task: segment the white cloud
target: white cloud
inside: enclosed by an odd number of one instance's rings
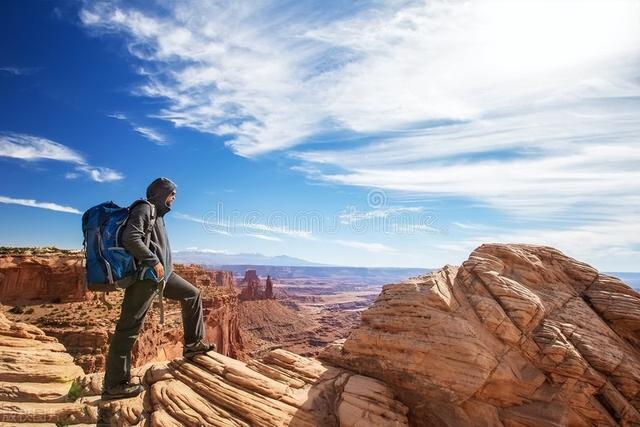
[[[117,171],[109,168],[102,167],[98,167],[86,165],[76,166],[76,169],[85,173],[94,181],[102,183],[103,182],[108,182],[117,181],[123,179],[124,175]]]
[[[204,231],[223,235],[230,236],[231,233],[221,228],[225,227],[229,225],[220,223],[215,223],[204,218],[198,218],[191,215],[185,214],[176,211],[173,215],[175,218],[189,221],[198,223],[203,226]]]
[[[472,223],[468,222],[452,222],[452,224],[458,227],[463,229],[476,230],[487,228],[487,227],[481,224]]]
[[[192,251],[204,253],[221,254],[230,254],[230,252],[226,250],[222,250],[206,248],[200,248],[196,246],[191,246],[193,247],[187,247],[183,250],[172,251],[177,253],[181,252],[190,251]]]
[[[321,2],[281,5],[267,1],[254,4],[192,1],[166,3],[163,12],[152,13],[125,6],[98,5],[86,8],[80,15],[86,27],[127,34],[129,52],[144,62],[146,83],[136,93],[164,99],[169,104],[156,115],[172,123],[228,138],[227,145],[238,155],[251,156],[315,142],[314,149],[289,153],[295,163],[293,169],[319,182],[384,189],[404,196],[450,198],[493,209],[530,222],[527,229],[555,242],[548,226],[536,228],[533,222],[564,221],[563,236],[610,236],[627,260],[640,243],[631,231],[640,212],[640,147],[636,138],[640,133],[639,76],[640,2],[629,0],[609,2],[588,0],[530,1],[411,1],[359,3],[357,8],[347,2],[328,9]],[[362,213],[363,218],[381,216],[382,212]],[[519,236],[519,230],[510,230],[504,236]]]
[[[253,237],[261,238],[276,241],[281,241],[281,239],[275,237],[271,238],[262,234],[256,234],[255,231],[265,232],[284,235],[290,237],[301,238],[310,240],[314,238],[311,232],[306,230],[299,230],[292,227],[267,225],[250,220],[232,221],[215,218],[214,212],[209,212],[200,218],[177,212],[173,215],[179,219],[200,223],[205,231],[219,234],[230,235],[236,232],[242,235],[249,235]],[[259,235],[265,237],[256,237]]]
[[[0,196],[0,203],[8,204],[12,204],[31,207],[46,209],[55,211],[71,213],[78,214],[82,214],[82,212],[74,208],[65,206],[59,205],[55,203],[45,202],[39,202],[35,200],[31,199],[20,199],[2,196]]]
[[[595,266],[599,266],[602,271],[621,271],[630,270],[637,271],[637,265],[627,260],[636,260],[640,254],[640,247],[638,239],[640,235],[640,223],[636,220],[637,216],[622,215],[595,223],[588,223],[576,225],[569,227],[535,227],[531,225],[522,225],[512,230],[505,230],[499,227],[489,226],[462,241],[432,244],[429,248],[450,252],[457,252],[463,260],[474,249],[484,243],[525,243],[552,246],[577,259]]]
[[[109,168],[93,166],[89,165],[81,154],[71,148],[48,139],[26,134],[5,133],[0,135],[0,156],[30,161],[47,160],[54,160],[76,164],[75,170],[85,174],[94,181],[99,182],[110,182],[123,179],[124,175],[117,171]],[[78,177],[78,174],[74,172],[69,172],[65,174],[65,179],[74,179]]]
[[[300,230],[295,227],[277,226],[267,225],[258,223],[248,222],[243,223],[238,226],[240,227],[253,230],[262,231],[286,235],[292,237],[307,239],[313,239],[312,232],[305,230]]]
[[[281,242],[283,240],[282,239],[272,236],[262,235],[264,234],[250,233],[245,233],[246,236],[252,237],[265,240]]]
[[[400,217],[414,213],[418,213],[424,211],[424,208],[419,206],[413,207],[397,206],[393,206],[374,209],[367,211],[359,211],[356,207],[352,206],[346,209],[337,215],[342,224],[350,224],[368,220],[381,218],[383,219],[391,217]]]
[[[139,126],[132,120],[124,114],[119,112],[115,112],[107,115],[108,117],[127,122],[129,124],[130,124],[135,132],[158,145],[164,145],[168,144],[166,137],[157,131],[149,127],[145,126]]]
[[[42,68],[40,67],[23,67],[5,66],[0,67],[0,72],[5,72],[17,76],[22,76],[35,74],[37,72]]]
[[[107,115],[108,117],[113,118],[119,120],[126,121],[129,119],[122,113],[116,112]]]
[[[83,163],[84,159],[82,155],[68,147],[45,138],[24,134],[7,133],[5,134],[0,134],[0,156],[32,161],[33,160],[49,159],[66,162],[77,163]]]
[[[168,143],[165,137],[153,129],[148,127],[134,126],[135,133],[136,132],[151,141],[159,145],[164,145]]]
[[[340,128],[363,133],[405,129],[428,120],[474,120],[492,114],[504,114],[531,103],[574,97],[582,92],[627,84],[628,80],[620,81],[620,68],[632,69],[640,32],[636,17],[640,9],[636,1],[608,2],[567,0],[550,3],[533,1],[429,2],[366,3],[357,11],[323,8],[321,4],[280,6],[270,2],[249,5],[191,1],[168,3],[163,14],[99,3],[80,12],[83,23],[90,28],[127,33],[129,53],[157,67],[157,72],[147,74],[147,82],[138,93],[167,99],[170,105],[156,116],[205,132],[230,136],[229,146],[239,154],[248,156],[299,144],[315,134]]]
[[[386,245],[379,243],[372,243],[356,241],[336,239],[334,240],[330,240],[329,242],[345,246],[363,250],[370,252],[377,252],[375,253],[384,252],[395,252],[395,249]]]
[[[640,160],[640,148],[629,145],[595,145],[583,144],[582,148],[576,147],[574,152],[554,155],[509,159],[493,159],[473,162],[456,160],[445,163],[390,165],[384,168],[374,168],[363,161],[362,166],[345,173],[324,174],[322,179],[337,183],[417,193],[424,193],[448,196],[463,196],[487,205],[525,216],[560,214],[564,216],[571,215],[575,218],[596,214],[607,215],[621,208],[626,211],[637,209],[636,202],[640,193],[640,171],[634,167]]]

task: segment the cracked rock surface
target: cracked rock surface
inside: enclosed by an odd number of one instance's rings
[[[85,374],[55,338],[49,337],[35,326],[9,321],[0,313],[0,425],[94,425],[133,426],[388,426],[407,426],[407,408],[397,400],[390,388],[377,380],[282,350],[272,350],[263,360],[246,363],[212,352],[196,356],[191,361],[180,358],[168,362],[152,363],[133,370],[132,382],[145,384],[145,391],[137,397],[112,401],[100,400],[103,373]]]
[[[610,277],[549,247],[517,244],[485,244],[476,249],[460,267],[447,266],[429,275],[386,286],[374,304],[363,313],[361,326],[354,329],[348,338],[327,348],[320,357],[330,363],[378,378],[393,388],[409,408],[411,425],[466,426],[640,426],[640,295],[616,278]]]

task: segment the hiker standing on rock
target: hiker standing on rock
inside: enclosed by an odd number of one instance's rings
[[[204,342],[203,310],[200,290],[173,271],[170,246],[165,226],[164,215],[169,212],[176,196],[176,185],[168,178],[157,178],[148,187],[146,192],[147,200],[155,206],[157,219],[151,232],[149,248],[144,244],[145,234],[151,220],[151,207],[146,203],[138,203],[132,209],[122,234],[122,245],[135,259],[138,265],[153,268],[158,279],[164,278],[165,282],[164,294],[167,298],[180,301],[181,306],[184,334],[184,346],[183,355],[188,358],[215,349],[215,345]],[[135,396],[143,391],[142,384],[130,384],[131,352],[146,314],[152,303],[158,283],[151,279],[138,280],[125,290],[120,316],[108,350],[102,395],[102,399],[115,399]]]

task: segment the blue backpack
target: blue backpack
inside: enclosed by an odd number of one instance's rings
[[[135,259],[121,244],[121,235],[131,211],[138,203],[148,203],[151,208],[151,220],[145,235],[145,244],[148,248],[150,241],[150,235],[155,223],[156,217],[155,206],[145,199],[139,199],[128,207],[120,207],[112,201],[102,203],[87,210],[82,217],[83,244],[86,264],[86,280],[87,288],[92,291],[107,292],[128,287],[137,280],[149,276],[155,279],[155,272],[149,267],[140,269]]]

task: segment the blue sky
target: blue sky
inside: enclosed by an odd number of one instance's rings
[[[80,212],[107,199],[125,205],[143,195],[148,182],[165,175],[178,184],[178,196],[166,222],[173,249],[284,254],[322,263],[362,266],[438,267],[446,263],[459,264],[482,242],[521,242],[550,245],[605,271],[637,271],[640,252],[640,125],[639,82],[640,2],[620,1],[343,2],[241,2],[159,1],[151,2],[9,1],[0,5],[0,245],[52,245],[68,248],[81,246]]]

